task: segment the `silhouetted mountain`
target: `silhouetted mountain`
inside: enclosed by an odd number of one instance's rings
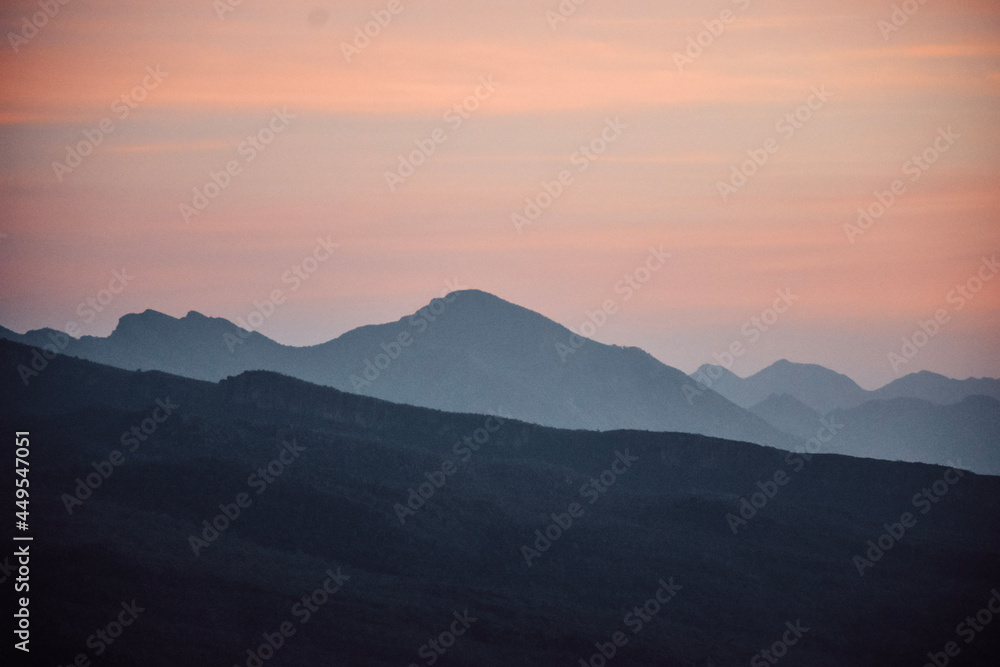
[[[292,361],[296,348],[283,346],[256,332],[246,332],[223,318],[210,318],[193,311],[180,319],[152,310],[147,310],[142,313],[123,315],[114,331],[106,338],[87,336],[75,339],[52,329],[32,330],[21,336],[0,332],[0,336],[19,342],[40,347],[49,346],[69,355],[129,370],[158,370],[191,378],[216,381],[258,366],[269,369]],[[227,348],[227,336],[243,344],[231,343],[231,347],[242,352],[238,357]]]
[[[566,328],[538,314],[481,291],[467,289],[436,300],[413,315],[392,323],[360,327],[324,344],[299,348],[282,346],[256,332],[250,333],[223,319],[191,313],[180,320],[154,311],[122,317],[116,330],[107,338],[64,339],[66,354],[130,370],[158,370],[212,382],[249,370],[268,370],[347,391],[404,403],[451,411],[480,413],[501,408],[517,419],[550,426],[595,430],[628,428],[690,432],[787,447],[794,441],[712,391],[701,391],[680,371],[664,364],[638,348],[624,348],[579,338]],[[61,334],[37,330],[12,339],[32,346],[49,344]]]
[[[706,364],[699,368],[691,377],[702,380],[719,376],[719,380],[713,380],[709,386],[737,405],[746,408],[759,403],[773,395],[788,394],[796,398],[811,409],[823,414],[837,408],[853,407],[869,399],[868,393],[848,377],[819,365],[796,363],[785,360],[781,360],[746,378],[741,378],[722,367]]]
[[[770,366],[746,378],[742,378],[721,366],[704,363],[691,377],[703,382],[735,404],[747,408],[760,403],[773,395],[787,394],[795,397],[812,409],[822,414],[838,408],[853,408],[867,401],[897,398],[917,398],[939,405],[956,403],[970,396],[985,395],[1000,400],[1000,380],[987,378],[952,379],[926,370],[909,374],[873,391],[864,390],[848,377],[819,365],[795,363],[780,359]]]
[[[823,427],[821,416],[829,412],[836,422],[843,422],[846,426],[830,443],[821,443],[822,451],[874,458],[931,463],[961,461],[961,467],[983,474],[1000,475],[1000,402],[988,394],[997,393],[1000,381],[989,379],[954,380],[929,372],[914,373],[874,391],[865,391],[848,378],[820,366],[780,361],[748,378],[741,378],[720,366],[704,365],[691,377],[706,384],[738,405],[749,405],[749,410],[775,428],[803,439],[814,438]],[[773,392],[756,404],[752,401],[768,392]]]
[[[844,425],[829,442],[818,443],[814,440],[810,446],[826,452],[873,458],[940,464],[953,461],[963,468],[983,474],[1000,475],[1000,402],[987,396],[970,396],[954,404],[936,405],[922,399],[906,398],[867,401],[853,408],[833,410],[830,414],[833,423]],[[773,396],[749,408],[751,412],[759,416],[775,428],[798,437],[804,441],[817,436],[824,428],[822,415],[791,396],[783,394]]]
[[[123,317],[110,337],[73,339],[53,330],[33,331],[21,336],[3,329],[0,334],[34,345],[49,345],[75,356],[126,369],[153,369],[212,382],[250,370],[269,370],[347,391],[447,411],[480,413],[501,408],[515,418],[543,425],[593,430],[636,429],[699,433],[793,449],[820,429],[819,415],[842,405],[852,409],[881,396],[919,394],[947,403],[962,400],[964,392],[994,391],[1000,380],[957,380],[926,372],[907,376],[873,392],[865,391],[847,377],[817,365],[780,361],[744,380],[720,366],[704,366],[691,377],[706,383],[708,390],[639,349],[605,345],[576,337],[567,329],[538,314],[480,291],[468,290],[452,294],[395,323],[360,327],[324,344],[300,348],[281,345],[256,332],[248,332],[225,320],[192,312],[180,320],[152,310]],[[854,429],[842,448],[833,443],[833,451],[887,459],[936,463],[959,458],[975,472],[998,474],[992,452],[1000,445],[991,403],[978,402],[967,425],[953,430],[955,410],[927,410],[921,414],[922,429],[901,428],[887,433],[884,428]],[[857,423],[869,423],[868,414],[879,414],[883,424],[905,424],[914,411],[910,402],[892,402],[858,411]]]
[[[1000,379],[984,378],[970,378],[963,380],[952,379],[929,371],[920,371],[900,378],[870,393],[871,398],[880,399],[905,398],[918,398],[940,405],[957,403],[971,396],[979,395],[988,396],[1000,401]]]
[[[483,666],[585,664],[599,651],[614,652],[614,665],[669,667],[748,664],[785,637],[788,665],[855,667],[918,665],[957,637],[956,623],[985,607],[995,589],[1000,557],[1000,479],[929,466],[826,455],[807,457],[755,445],[678,433],[562,431],[509,420],[398,405],[259,371],[214,384],[155,372],[129,372],[63,356],[55,357],[25,387],[16,371],[35,351],[0,341],[0,429],[30,433],[32,658],[39,664],[71,664],[79,653],[104,665],[355,665],[455,664]],[[962,666],[994,665],[1000,634],[987,629],[961,645]],[[94,634],[138,606],[139,618],[106,644]],[[922,492],[939,494],[923,514]]]

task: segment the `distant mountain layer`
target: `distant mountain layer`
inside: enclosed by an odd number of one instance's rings
[[[823,451],[893,460],[933,462],[952,465],[986,474],[1000,475],[1000,401],[987,396],[971,396],[958,403],[940,406],[920,399],[906,398],[870,401],[851,409],[834,411],[830,416],[845,426]]]
[[[817,451],[862,457],[954,465],[983,474],[1000,475],[1000,401],[987,396],[970,396],[954,404],[936,405],[922,399],[904,398],[868,401],[854,408],[833,410],[826,418],[789,395],[773,396],[749,409],[776,428],[800,438],[807,451]]]
[[[835,409],[853,408],[867,401],[900,398],[915,398],[941,405],[957,403],[971,396],[982,395],[1000,400],[1000,379],[983,378],[953,379],[927,371],[909,374],[873,391],[864,390],[848,377],[819,365],[797,363],[781,360],[746,378],[741,378],[722,366],[707,364],[702,366],[691,376],[741,407],[749,408],[775,395],[787,394],[793,396],[814,411],[825,414]]]
[[[952,461],[964,468],[985,474],[1000,476],[1000,381],[991,379],[953,380],[930,372],[921,372],[903,377],[875,391],[866,391],[845,376],[818,365],[794,363],[782,360],[745,379],[719,366],[703,366],[692,376],[764,420],[774,428],[811,442],[810,447],[820,451],[865,457],[941,464]],[[825,414],[844,426],[828,441],[818,442],[817,433],[825,438],[832,435],[822,419]]]
[[[1000,400],[1000,380],[989,378],[971,378],[963,380],[952,379],[929,371],[920,371],[900,378],[870,393],[874,399],[915,398],[942,405],[958,403],[971,396],[981,395]]]
[[[152,372],[129,372],[59,355],[24,387],[17,370],[34,352],[15,343],[0,342],[0,429],[28,433],[31,451],[31,609],[32,664],[71,664],[81,654],[109,665],[350,665],[363,667],[443,663],[492,667],[605,663],[646,667],[762,664],[776,645],[791,663],[816,667],[920,665],[956,637],[955,624],[988,605],[1000,567],[1000,479],[926,466],[819,454],[810,458],[750,444],[677,433],[565,431],[479,415],[450,413],[389,403],[264,372],[246,373],[216,384]],[[1000,651],[1000,634],[987,629],[961,648],[961,665],[991,667]],[[108,623],[131,616],[139,617],[122,630]],[[96,639],[101,629],[114,643]]]
[[[839,407],[852,407],[866,400],[866,392],[848,377],[818,365],[793,363],[785,360],[781,360],[747,378],[741,378],[721,366],[704,364],[692,377],[700,379],[709,378],[707,385],[741,407],[748,408],[763,401],[773,395],[790,394],[810,408],[822,414]]]
[[[607,345],[578,337],[566,328],[534,312],[477,290],[455,292],[396,322],[362,327],[320,345],[298,348],[281,345],[256,332],[250,333],[223,319],[190,313],[181,320],[153,311],[122,317],[115,331],[107,338],[84,337],[77,340],[47,329],[22,335],[6,332],[7,339],[38,346],[63,341],[65,354],[129,370],[157,370],[213,382],[249,370],[268,370],[346,391],[409,404],[459,412],[503,411],[516,418],[543,425],[590,430],[637,429],[698,433],[778,446],[791,446],[793,439],[712,391],[700,391],[683,372],[662,363],[640,349]]]
[[[775,394],[749,408],[749,411],[759,416],[777,429],[804,439],[814,436],[820,425],[821,413],[809,407],[796,398],[787,394]]]
[[[223,319],[190,313],[180,320],[154,311],[124,316],[110,337],[75,339],[48,329],[20,335],[4,330],[0,335],[22,343],[54,346],[65,353],[123,369],[156,370],[213,382],[251,370],[271,371],[345,391],[423,407],[470,413],[500,412],[528,422],[554,427],[603,431],[625,429],[695,433],[793,449],[824,428],[819,416],[835,412],[856,425],[824,445],[826,451],[876,458],[936,463],[959,459],[970,471],[999,475],[1000,413],[996,400],[969,400],[976,395],[1000,399],[1000,381],[985,379],[959,381],[924,372],[906,376],[876,391],[866,391],[847,377],[818,365],[780,361],[748,378],[740,378],[720,366],[704,366],[690,378],[639,349],[607,345],[581,338],[544,316],[477,290],[450,293],[398,322],[361,327],[321,345],[300,348],[284,346]]]

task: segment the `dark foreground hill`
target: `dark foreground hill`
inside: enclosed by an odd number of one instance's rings
[[[744,443],[674,433],[562,431],[501,419],[397,405],[258,371],[214,384],[155,373],[122,371],[67,357],[55,358],[26,389],[14,370],[31,350],[0,341],[0,421],[12,444],[14,431],[30,431],[32,664],[69,665],[81,655],[93,665],[558,665],[715,666],[772,664],[821,666],[922,665],[955,641],[955,665],[993,665],[1000,654],[1000,616],[976,632],[963,620],[985,608],[1000,583],[1000,480],[928,465],[825,456],[805,457]],[[741,497],[760,508],[740,524]]]

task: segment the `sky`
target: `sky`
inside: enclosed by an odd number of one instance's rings
[[[509,0],[172,1],[35,0],[4,2],[0,13],[0,324],[15,331],[75,324],[84,335],[110,334],[121,315],[151,308],[179,317],[192,310],[233,320],[259,312],[259,332],[287,345],[318,344],[363,324],[395,321],[454,288],[478,288],[525,306],[602,342],[642,347],[664,362],[691,373],[702,363],[721,363],[744,377],[780,359],[823,364],[873,389],[911,371],[930,370],[953,377],[1000,376],[1000,224],[1000,5],[990,1],[928,2],[727,0],[700,2]]]

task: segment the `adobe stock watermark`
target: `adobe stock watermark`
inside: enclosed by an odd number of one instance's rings
[[[74,145],[65,145],[66,156],[63,162],[53,161],[51,166],[59,183],[63,182],[65,176],[71,173],[83,163],[84,158],[90,156],[116,128],[116,120],[105,117],[100,120],[95,128],[82,131],[83,139]],[[170,73],[161,71],[161,65],[155,67],[147,66],[145,75],[140,83],[114,100],[109,107],[118,122],[125,121],[129,116],[149,94],[159,86]]]
[[[453,619],[448,628],[429,640],[418,649],[417,653],[419,657],[423,658],[426,665],[433,665],[455,645],[458,638],[462,637],[478,619],[470,615],[467,609],[460,613],[456,611],[452,613]],[[409,667],[419,667],[418,663],[410,663]]]
[[[900,348],[887,354],[888,361],[893,371],[898,375],[902,366],[911,362],[928,343],[941,332],[943,326],[951,321],[952,316],[947,308],[938,308],[931,319],[917,321],[917,327],[910,336],[903,336]],[[975,272],[963,282],[955,285],[945,296],[945,300],[953,312],[959,312],[984,289],[986,283],[994,278],[1000,270],[1000,266],[994,253],[991,257],[982,257],[980,264]]]
[[[500,430],[504,420],[494,415],[489,415],[483,425],[453,444],[451,451],[455,458],[448,457],[442,461],[438,469],[424,473],[423,477],[426,481],[408,489],[409,493],[406,504],[396,503],[394,509],[401,525],[405,524],[406,518],[414,515],[447,484],[449,478],[461,470],[460,465],[468,462],[474,454],[491,441],[493,434]]]
[[[371,11],[372,20],[361,26],[355,28],[353,40],[349,43],[341,41],[340,47],[346,61],[349,65],[353,57],[357,56],[370,45],[372,41],[380,36],[385,28],[391,24],[394,18],[404,11],[405,6],[401,0],[389,0],[384,9]]]
[[[725,9],[720,12],[718,18],[706,20],[702,22],[704,29],[693,35],[689,36],[686,41],[686,46],[683,52],[674,52],[672,58],[679,72],[683,73],[686,66],[691,65],[724,33],[728,26],[732,25],[737,20],[738,16],[733,10]],[[751,6],[752,0],[732,0],[733,4],[737,5],[740,11],[744,12]]]
[[[955,632],[967,645],[972,643],[980,633],[984,631],[993,621],[995,616],[1000,615],[1000,591],[994,587],[990,592],[990,596],[983,607],[974,614],[970,614],[956,626]],[[948,641],[940,652],[927,652],[928,662],[922,667],[945,667],[956,657],[961,653],[961,646],[955,641]]]
[[[788,653],[789,649],[798,643],[810,629],[802,625],[801,620],[797,620],[794,624],[790,621],[786,621],[785,625],[786,629],[779,640],[775,641],[768,649],[763,649],[753,656],[750,661],[751,667],[768,667],[775,664]]]
[[[84,477],[76,477],[76,485],[72,494],[63,493],[61,499],[68,514],[72,515],[75,508],[83,505],[112,475],[117,467],[125,463],[126,458],[122,451],[117,449],[110,452],[106,458],[99,462],[91,462],[92,471]],[[172,402],[170,397],[155,400],[156,406],[145,419],[120,435],[121,447],[127,447],[129,452],[134,452],[155,434],[159,428],[180,406]]]
[[[545,17],[552,31],[555,32],[560,24],[565,22],[576,13],[579,7],[587,2],[587,0],[560,0],[556,8],[546,10]]]
[[[203,528],[199,536],[191,534],[187,540],[196,558],[200,556],[201,551],[207,548],[241,516],[244,510],[252,505],[253,499],[248,492],[239,492],[232,502],[219,504],[219,513],[209,521],[208,519],[201,521]],[[287,468],[299,458],[306,448],[298,445],[294,439],[290,442],[285,442],[277,457],[251,474],[245,483],[259,496],[283,474]]]
[[[619,312],[620,305],[614,296],[603,301],[600,309],[586,312],[587,317],[572,333],[567,342],[555,342],[555,349],[562,363],[566,363],[567,358],[583,346],[587,340],[595,335],[597,331],[607,323],[609,317]],[[625,274],[614,286],[614,293],[622,295],[622,304],[628,301],[651,280],[653,274],[665,266],[667,260],[673,254],[664,252],[662,245],[658,248],[651,246],[647,258],[630,272]]]
[[[57,16],[63,6],[67,5],[72,0],[39,0],[37,4],[42,9],[28,16],[22,17],[20,28],[18,32],[8,32],[8,39],[16,55],[22,46],[26,45]]]
[[[866,569],[871,568],[904,537],[908,530],[912,530],[917,525],[917,518],[912,512],[903,512],[897,522],[883,524],[884,532],[875,539],[867,541],[868,549],[862,554],[855,555],[851,560],[860,576],[864,576]],[[948,461],[949,468],[943,473],[941,478],[923,488],[911,497],[911,505],[925,515],[948,494],[952,486],[958,483],[965,473],[955,467],[959,464]]]
[[[908,23],[911,17],[917,13],[922,5],[926,4],[927,0],[904,0],[901,4],[892,4],[892,10],[888,20],[882,19],[876,21],[876,26],[885,41],[889,40],[892,33],[897,32]]]
[[[727,181],[717,181],[716,188],[725,203],[730,196],[737,193],[759,170],[767,164],[771,156],[777,153],[782,146],[777,139],[772,137],[764,141],[761,147],[747,150],[748,159],[731,166],[731,174]],[[812,86],[811,93],[806,102],[799,106],[792,112],[785,113],[775,124],[775,131],[783,137],[785,142],[791,139],[797,130],[801,129],[829,100],[831,95],[824,85]]]
[[[623,617],[622,624],[631,630],[633,636],[639,634],[683,588],[670,577],[669,582],[662,579],[657,580],[659,587],[652,596],[642,603],[637,605]],[[578,663],[579,667],[603,667],[617,655],[619,650],[629,644],[629,638],[623,630],[613,632],[608,642],[595,642],[594,647],[598,650],[587,659],[580,658]]]
[[[532,560],[538,558],[545,552],[578,520],[584,516],[585,512],[583,505],[578,502],[571,502],[564,513],[551,513],[552,522],[543,529],[536,530],[534,534],[536,538],[531,547],[527,544],[520,546],[520,552],[529,568],[533,565]],[[589,504],[593,505],[630,469],[633,463],[639,460],[637,456],[632,456],[627,448],[624,452],[617,451],[608,468],[596,478],[592,478],[579,489],[580,496],[589,499]]]
[[[384,176],[391,193],[395,193],[398,186],[402,185],[411,176],[437,151],[438,146],[445,143],[449,138],[448,130],[443,127],[437,127],[426,138],[415,140],[416,149],[405,156],[401,154],[397,156],[399,163],[395,171],[385,171]],[[444,112],[442,119],[452,132],[457,132],[476,110],[493,95],[501,84],[494,81],[492,75],[479,77],[479,85],[472,94],[452,106]]]
[[[30,544],[23,544],[13,551],[13,555],[17,560],[16,573],[13,565],[8,565],[9,558],[5,560],[4,571],[5,569],[4,581],[10,576],[17,574],[13,587],[15,591],[23,593],[30,590],[31,567],[30,562],[31,557]],[[30,654],[30,638],[31,630],[30,605],[31,601],[29,597],[21,597],[15,601],[17,610],[13,615],[15,628],[13,632],[19,640],[14,643],[14,648]],[[26,507],[28,501],[24,501]],[[22,519],[22,524],[26,525]]]
[[[790,288],[776,290],[777,297],[769,308],[765,308],[759,315],[752,317],[741,326],[740,332],[747,342],[738,339],[732,342],[724,351],[712,354],[717,364],[728,370],[734,365],[735,359],[744,355],[750,346],[756,343],[764,333],[770,331],[778,322],[781,315],[788,312],[800,297],[793,294]],[[705,370],[692,377],[697,386],[686,383],[681,387],[689,405],[693,405],[694,397],[702,395],[712,387],[713,382],[721,377],[721,370],[712,377]]]
[[[277,136],[288,128],[291,120],[296,119],[296,115],[289,113],[286,107],[280,110],[274,108],[272,116],[266,125],[253,134],[246,137],[237,147],[237,155],[242,158],[242,163],[237,159],[231,159],[218,171],[210,171],[208,181],[201,187],[193,186],[193,195],[190,205],[183,202],[179,204],[179,210],[185,224],[189,224],[193,218],[198,216],[226,189],[230,186],[234,178],[242,173],[244,166],[254,160],[270,146]]]
[[[458,280],[452,281],[447,281],[440,298],[433,299],[429,305],[422,308],[408,319],[409,324],[414,333],[404,329],[393,339],[380,345],[382,352],[375,354],[374,359],[366,357],[360,374],[353,374],[348,378],[355,392],[369,387],[413,344],[418,337],[427,331],[434,322],[446,312],[448,304],[454,302],[456,296],[453,292],[466,288],[460,286]]]
[[[541,182],[541,189],[535,196],[526,198],[524,209],[511,214],[511,220],[517,233],[522,233],[524,227],[529,226],[535,221],[559,199],[568,187],[574,183],[574,173],[568,168],[559,171],[554,180]],[[628,127],[617,115],[613,120],[608,118],[600,134],[585,145],[581,145],[569,158],[570,165],[576,168],[577,173],[585,173],[589,166],[607,151],[610,146],[618,141]]]
[[[285,646],[290,638],[294,636],[298,629],[310,621],[350,579],[349,575],[343,574],[339,566],[335,574],[331,569],[327,569],[322,584],[293,604],[288,614],[298,622],[298,627],[290,620],[282,621],[273,632],[265,632],[261,635],[263,642],[257,646],[246,649],[246,658],[242,665],[234,663],[233,667],[263,667],[265,663],[273,658],[281,648]]]
[[[233,12],[243,4],[244,0],[214,0],[213,7],[219,20],[221,21],[225,19],[226,15]]]
[[[843,227],[849,243],[854,244],[857,238],[865,233],[894,206],[901,196],[907,192],[907,183],[900,179],[894,179],[885,190],[876,190],[873,194],[875,200],[866,207],[859,208],[855,223],[844,223]],[[904,175],[909,176],[910,183],[916,183],[955,143],[962,136],[952,131],[950,125],[947,129],[939,128],[937,135],[930,145],[918,154],[914,155],[902,165],[901,169]]]
[[[276,312],[279,306],[286,302],[287,294],[282,288],[276,287],[262,301],[254,300],[252,309],[245,318],[237,316],[235,323],[238,328],[235,334],[228,332],[223,333],[222,339],[230,353],[234,354],[238,346],[243,345],[253,332],[259,330]],[[321,265],[330,259],[340,244],[333,242],[329,234],[326,238],[318,237],[311,253],[282,273],[281,280],[282,285],[290,285],[288,292],[295,292],[314,275]]]
[[[64,332],[54,331],[48,332],[48,337],[51,342],[33,350],[29,365],[19,364],[17,370],[24,386],[28,386],[31,379],[36,377],[48,367],[48,363],[65,350],[72,339],[79,338],[82,332],[77,320],[70,320],[64,326]],[[76,311],[85,323],[90,323],[114,301],[115,297],[123,292],[129,283],[136,279],[122,267],[121,271],[112,271],[112,277],[106,288],[99,290],[96,295],[85,298],[78,304]]]
[[[779,468],[763,482],[758,480],[755,485],[758,491],[740,498],[738,515],[727,512],[725,519],[734,536],[738,533],[739,528],[745,526],[772,500],[777,496],[781,488],[789,483],[792,478],[805,467],[806,462],[811,461],[813,455],[819,452],[824,444],[830,443],[845,425],[837,423],[831,416],[825,416],[820,419],[820,425],[815,435],[807,440],[805,444],[788,453],[783,460],[791,467],[791,472],[786,472],[784,468]]]

